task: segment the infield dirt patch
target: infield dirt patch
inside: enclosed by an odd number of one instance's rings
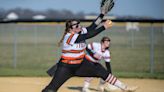
[[[0,77],[0,92],[41,92],[42,89],[50,82],[51,78],[49,77]],[[164,80],[146,79],[128,79],[120,78],[120,80],[129,85],[135,85],[139,86],[138,90],[135,92],[164,92]],[[58,92],[81,92],[81,89],[83,85],[84,78],[74,77],[69,80],[60,88]],[[96,78],[92,81],[90,88],[92,92],[98,92],[97,90],[98,80],[100,79]]]

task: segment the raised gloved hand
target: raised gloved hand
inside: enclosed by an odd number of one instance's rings
[[[101,0],[101,4],[100,9],[102,14],[106,14],[110,11],[112,11],[110,10],[114,7],[114,3],[115,4],[113,0]]]

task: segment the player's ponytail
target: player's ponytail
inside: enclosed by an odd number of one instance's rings
[[[72,26],[72,20],[67,20],[69,21],[66,21],[64,34],[63,35],[61,39],[58,43],[58,46],[60,46],[64,39],[64,37],[69,31],[69,30]]]

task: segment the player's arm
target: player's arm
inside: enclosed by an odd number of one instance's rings
[[[88,55],[92,56],[96,53],[92,51],[92,50],[87,47],[86,48],[87,54],[90,54]]]
[[[76,43],[83,41],[85,41],[85,40],[93,37],[97,35],[106,29],[110,28],[112,25],[112,21],[108,20],[103,24],[104,25],[92,31],[90,31],[85,34],[79,34],[79,35],[75,42]]]
[[[106,53],[104,58],[106,67],[108,71],[108,72],[112,73],[111,64],[110,63],[111,59],[110,52],[109,49]]]
[[[110,62],[105,62],[106,67],[108,72],[112,73],[111,65]]]
[[[87,54],[90,54],[88,55],[92,56],[96,53],[95,52],[93,49],[93,43],[89,43],[86,48]]]
[[[89,26],[85,28],[89,31],[94,31],[95,28],[102,22],[104,15],[102,12],[96,19],[97,20],[94,20],[90,26]]]
[[[86,47],[87,54],[91,55],[90,56],[96,60],[98,60],[102,58],[102,56],[94,51],[94,45],[93,44],[95,43],[91,43],[87,45],[89,46]]]
[[[93,37],[105,30],[105,27],[103,26],[99,27],[101,28],[96,29],[85,34],[79,34],[79,35],[75,42],[76,43],[83,41],[85,41],[85,40]]]

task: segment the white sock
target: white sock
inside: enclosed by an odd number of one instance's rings
[[[84,82],[83,90],[84,89],[88,89],[90,85],[90,80],[91,82],[92,78],[86,78]]]
[[[125,89],[126,87],[126,85],[120,81],[118,80],[117,79],[114,85],[122,89]]]
[[[83,89],[88,89],[90,85],[90,83],[85,81],[84,84]]]
[[[122,89],[125,89],[126,87],[127,86],[120,81],[114,76],[111,74],[109,74],[105,81],[113,85]]]

